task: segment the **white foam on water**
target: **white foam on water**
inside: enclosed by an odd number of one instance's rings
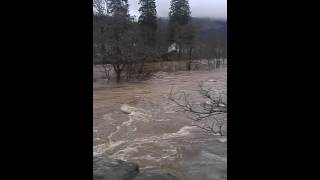
[[[140,161],[140,159],[152,161],[157,161],[159,158],[154,157],[148,154],[148,155],[136,157],[132,158],[135,159],[139,159]]]
[[[220,156],[215,154],[204,151],[202,151],[201,154],[203,156],[207,159],[219,161],[226,163],[227,163],[227,158],[223,157]]]
[[[137,147],[127,147],[125,148],[120,150],[111,155],[112,158],[114,158],[122,160],[126,160],[130,155],[130,154],[138,152],[138,151]]]
[[[226,143],[227,142],[227,138],[219,138],[218,141],[222,143]]]
[[[197,127],[193,126],[184,126],[177,131],[178,132],[172,133],[167,133],[157,136],[152,136],[143,138],[139,138],[132,140],[134,141],[151,142],[156,142],[160,140],[167,140],[173,138],[187,136],[191,135],[191,131],[197,129]]]
[[[108,151],[112,152],[111,157],[124,160],[128,159],[134,153],[138,152],[139,147],[143,148],[145,143],[153,143],[160,147],[159,148],[163,150],[163,152],[160,157],[156,156],[156,157],[150,156],[152,155],[146,156],[136,157],[134,158],[140,159],[144,159],[158,162],[164,159],[174,159],[175,155],[177,154],[177,150],[175,146],[168,141],[172,138],[182,137],[190,135],[192,130],[196,127],[192,126],[184,126],[176,132],[172,133],[166,133],[159,136],[154,136],[141,138],[137,138],[129,142],[127,141],[113,141],[112,137],[120,131],[122,127],[130,127],[134,121],[139,121],[148,122],[152,119],[152,115],[145,110],[129,106],[124,104],[121,108],[121,110],[128,113],[129,120],[122,122],[123,123],[115,128],[117,129],[108,136],[108,143],[102,144],[97,145],[93,147],[93,151],[95,156],[100,155]],[[118,151],[114,152],[113,151],[114,148],[126,142],[130,143],[125,147]],[[110,114],[104,114],[103,117],[106,120],[113,120]],[[170,121],[170,119],[159,119],[155,121]],[[133,132],[137,130],[136,126],[133,130]],[[94,140],[100,140],[98,137]],[[97,133],[97,130],[93,131]]]
[[[137,108],[132,106],[126,105],[128,104],[123,104],[120,109],[122,110],[120,111],[122,111],[129,114],[133,112],[139,112],[147,114],[149,112],[141,108]]]
[[[126,126],[131,126],[131,124],[135,121],[140,120],[146,122],[150,121],[147,119],[151,117],[150,116],[149,114],[144,114],[143,111],[145,110],[143,110],[126,105],[123,105],[121,108],[122,111],[126,112],[130,112],[128,121],[124,121],[120,126],[117,126],[115,131],[109,134],[108,138],[107,136],[109,143],[107,144],[100,144],[93,147],[94,156],[95,155],[99,155],[104,153],[109,150],[112,150],[113,148],[118,146],[127,141],[114,141],[113,142],[112,137],[120,131],[121,127]],[[108,114],[104,114],[103,117],[106,120],[113,120],[110,113],[106,113]],[[129,152],[130,150],[131,149],[126,150],[125,148],[123,151],[124,152]],[[136,132],[136,128],[132,130]],[[97,130],[94,130],[94,132],[97,132]],[[97,139],[98,138],[94,139],[97,140]],[[132,147],[131,150],[133,149]]]
[[[142,109],[135,108],[127,105],[123,105],[121,108],[121,110],[125,112],[129,112],[129,119],[128,121],[124,121],[120,126],[117,126],[115,131],[109,134],[108,138],[109,144],[101,144],[93,147],[94,154],[98,155],[101,154],[105,153],[106,151],[111,150],[115,147],[120,145],[127,141],[114,141],[113,142],[112,137],[120,131],[121,127],[126,126],[131,126],[131,124],[135,121],[141,121],[148,122],[151,117],[151,115],[150,114],[146,114],[143,112],[147,112]],[[106,120],[113,120],[111,116],[111,114],[107,113],[109,114],[104,114],[103,117]],[[128,152],[134,148],[132,148],[127,150],[125,149],[121,151],[125,152]],[[134,131],[137,129],[136,128],[132,130]]]
[[[154,121],[161,122],[170,121],[172,119],[157,119]]]
[[[157,157],[150,155],[150,154],[142,156],[134,157],[130,158],[132,159],[139,160],[145,160],[159,163],[160,162],[165,159],[170,160],[174,160],[175,158],[176,153],[177,155],[177,151],[175,150],[173,150],[169,152],[173,152],[170,154],[166,153],[161,155],[162,156]]]
[[[159,162],[164,159],[173,160],[174,160],[177,154],[178,153],[176,148],[173,149],[169,150],[171,151],[166,151],[170,153],[167,153],[159,158],[158,157],[157,162]]]
[[[93,152],[93,157],[99,156],[100,155],[96,152]]]
[[[123,149],[120,150],[114,153],[111,157],[124,160],[133,159],[141,159],[150,161],[159,162],[163,160],[164,159],[173,160],[178,156],[176,156],[178,152],[175,144],[170,142],[170,139],[173,138],[188,136],[192,133],[190,132],[196,128],[197,127],[191,126],[184,126],[176,132],[174,133],[168,133],[158,136],[154,136],[141,138],[137,138],[131,141],[128,141],[129,144]],[[138,152],[140,148],[142,149],[150,145],[151,144],[149,143],[154,144],[155,148],[157,148],[162,151],[160,157],[159,154],[153,156],[149,154],[144,156],[135,157],[132,157],[132,153],[137,152]]]
[[[130,106],[126,104],[123,104],[120,109],[122,110],[120,111],[122,111],[129,114],[133,111],[133,108]]]
[[[164,106],[164,113],[170,114],[171,113],[175,113],[177,109],[176,105],[174,104],[168,104]]]
[[[145,167],[141,167],[138,169],[143,170],[155,168],[155,166],[147,166]]]
[[[106,113],[108,114],[104,114],[103,117],[104,120],[113,120],[113,118],[112,118],[110,113]]]
[[[122,123],[122,125],[131,126],[134,121],[140,121],[147,122],[151,121],[152,117],[152,114],[149,112],[145,110],[140,108],[136,108],[128,105],[127,104],[123,104],[120,109],[121,109],[123,112],[128,113],[129,119],[129,120]]]
[[[177,151],[176,146],[172,143],[170,143],[170,139],[180,137],[188,136],[192,133],[190,132],[196,127],[192,126],[184,126],[176,132],[172,133],[166,133],[161,135],[141,138],[137,138],[131,141],[113,141],[112,137],[120,131],[122,127],[130,127],[133,123],[137,121],[148,122],[152,120],[152,114],[143,109],[137,108],[125,104],[121,106],[121,111],[128,113],[129,120],[122,122],[122,124],[116,127],[116,130],[109,135],[108,138],[109,143],[105,144],[101,144],[93,147],[94,155],[99,155],[109,151],[112,153],[110,156],[118,159],[127,160],[131,158],[142,159],[150,161],[160,162],[161,160],[166,159],[172,160],[176,157]],[[150,143],[154,144],[154,148],[158,148],[162,151],[161,155],[157,154],[149,154],[145,156],[135,157],[131,157],[136,153],[142,148],[148,148],[149,145],[143,145],[147,143],[151,144]],[[114,148],[126,142],[128,143],[125,147],[113,152]],[[113,120],[110,114],[106,114],[102,117],[106,120]],[[170,119],[160,119],[154,121],[170,121]],[[134,126],[133,131],[135,131],[138,129]]]
[[[135,110],[140,110],[138,109],[127,105],[123,105],[121,108],[121,110],[125,110],[129,112],[130,111],[130,114],[128,114],[129,120],[127,121],[122,122],[122,124],[121,125],[116,127],[116,131],[112,132],[108,137],[109,142],[110,144],[114,143],[112,139],[112,137],[120,131],[121,127],[126,126],[128,127],[131,126],[134,121],[138,121],[149,122],[151,118],[150,115],[142,113],[143,112],[132,111]],[[136,129],[136,128],[132,130],[135,131]],[[129,108],[130,110],[128,110]]]
[[[95,156],[100,155],[104,153],[109,150],[112,150],[116,147],[126,142],[127,141],[119,141],[115,142],[111,144],[107,144],[105,143],[94,146],[93,147],[93,153]]]
[[[94,146],[93,147],[93,152],[94,156],[96,156],[100,155],[104,153],[106,148],[108,147],[108,145],[104,143],[105,144],[101,144]]]
[[[117,141],[113,143],[108,146],[108,149],[110,149],[118,146],[128,141]]]
[[[187,136],[191,134],[191,130],[195,130],[197,128],[194,126],[185,126],[183,127],[178,131],[175,133],[166,133],[162,135],[162,138],[167,139],[177,137]]]
[[[112,138],[115,134],[119,132],[120,128],[120,126],[117,126],[116,129],[116,131],[112,132],[108,137],[109,144],[113,144],[114,143],[112,139]]]
[[[120,126],[120,127],[124,125],[126,126],[130,126],[134,120],[135,119],[131,116],[129,116],[129,120],[128,121],[124,121]]]

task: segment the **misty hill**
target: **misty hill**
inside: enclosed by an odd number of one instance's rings
[[[192,17],[192,22],[194,25],[197,31],[200,36],[205,37],[213,34],[217,35],[221,35],[227,37],[227,21],[225,20],[221,20],[209,18],[206,18]],[[164,18],[162,17],[159,19],[162,23],[167,24],[168,22],[168,18]]]
[[[195,26],[197,29],[200,35],[205,36],[212,34],[216,34],[220,35],[227,36],[227,21],[222,20],[218,20],[206,18],[192,18],[192,21]]]

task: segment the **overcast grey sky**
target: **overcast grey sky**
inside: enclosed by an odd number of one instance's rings
[[[189,0],[189,3],[191,11],[193,17],[211,17],[221,19],[227,19],[227,0]],[[156,0],[156,3],[158,16],[163,17],[167,17],[168,15],[170,4],[170,0]],[[139,16],[139,11],[138,13],[139,6],[138,4],[139,0],[129,0],[130,15],[134,15]]]

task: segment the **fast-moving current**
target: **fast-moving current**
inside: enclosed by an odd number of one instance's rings
[[[179,177],[183,180],[204,180],[227,179],[227,140],[226,136],[222,137],[209,135],[197,127],[192,126],[192,122],[184,112],[177,112],[177,108],[175,104],[168,100],[170,91],[177,92],[184,92],[191,95],[193,98],[197,98],[199,89],[198,83],[203,82],[206,87],[209,87],[216,92],[226,92],[227,82],[227,68],[221,68],[213,71],[182,71],[171,73],[160,72],[155,74],[151,79],[145,81],[102,84],[103,83],[94,83],[93,88],[93,138],[93,149],[94,155],[105,155],[114,158],[138,163],[142,171],[147,169],[157,171],[159,170],[169,172]]]

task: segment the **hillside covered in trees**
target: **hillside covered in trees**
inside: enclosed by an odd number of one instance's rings
[[[170,61],[185,61],[190,65],[187,65],[189,70],[192,60],[203,59],[214,59],[227,58],[227,21],[204,18],[198,18],[192,17],[189,5],[187,0],[171,0],[170,12],[168,18],[161,18],[157,16],[155,0],[140,0],[139,5],[140,17],[136,20],[129,15],[129,5],[127,0],[93,0],[93,64],[108,64],[112,66],[119,80],[124,69],[132,66],[138,72],[142,72],[144,64],[149,62]],[[174,47],[173,51],[168,51],[169,46]]]

